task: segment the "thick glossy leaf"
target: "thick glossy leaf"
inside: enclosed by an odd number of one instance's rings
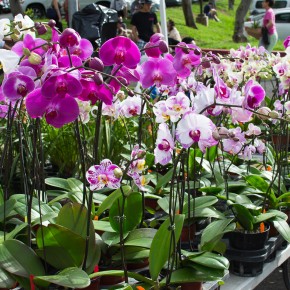
[[[266,193],[268,191],[269,185],[269,184],[265,179],[258,175],[249,175],[245,177],[245,180],[251,185],[258,189],[262,192]]]
[[[8,272],[7,272],[1,268],[0,269],[0,288],[5,288],[9,289],[14,287],[11,287],[15,285],[15,280],[10,276]]]
[[[269,220],[275,217],[276,216],[275,213],[264,213],[260,214],[257,216],[252,217],[254,218],[254,224],[258,224],[265,221]]]
[[[56,224],[50,224],[46,227],[41,227],[37,232],[37,245],[39,249],[37,252],[42,258],[47,260],[47,262],[53,266],[58,269],[62,269],[68,267],[80,267],[82,264],[84,255],[85,247],[85,238],[84,238],[68,229]]]
[[[150,250],[145,248],[137,247],[129,246],[131,247],[125,247],[124,250],[124,254],[126,261],[138,260],[148,258]],[[120,252],[118,252],[112,256],[112,260],[116,261],[120,261],[122,260],[122,256]]]
[[[141,229],[136,229],[130,232],[130,233],[126,239],[125,242],[125,246],[135,246],[142,247],[150,249],[152,241],[157,231],[156,229],[150,228],[139,228]]]
[[[102,240],[109,246],[111,246],[119,243],[120,241],[120,234],[115,232],[113,233],[109,232],[105,232],[102,236]],[[128,235],[128,233],[124,233],[124,240]]]
[[[40,202],[41,210],[41,215],[45,215],[51,213],[55,212],[54,211],[50,206],[45,203],[41,201],[38,201],[38,199],[33,197],[32,201],[31,218],[32,221],[40,217],[40,213],[39,204]],[[15,211],[23,218],[27,217],[27,202],[26,197],[22,194],[18,194],[20,195],[13,195],[13,196],[17,201],[14,207]]]
[[[253,230],[254,226],[253,225],[254,220],[252,215],[248,209],[244,206],[239,204],[232,204],[233,207],[235,211],[235,215],[238,222],[243,228],[250,231]]]
[[[66,179],[54,177],[50,177],[45,179],[45,183],[48,185],[59,188],[69,191],[70,189],[70,187]]]
[[[106,198],[102,203],[98,209],[96,215],[99,216],[106,210],[110,208],[115,201],[116,200],[121,196],[122,196],[122,192],[121,189],[117,189]],[[125,195],[129,193],[131,191],[131,187],[129,186],[123,186],[122,189]]]
[[[235,229],[235,223],[232,223],[233,219],[223,219],[225,220],[221,220],[213,221],[203,230],[201,238],[200,246],[201,250],[205,250],[209,251],[213,250],[216,244],[217,244],[224,234],[224,233],[232,231]],[[229,225],[231,222],[233,226],[229,227]]]
[[[204,252],[200,255],[197,255],[189,258],[189,261],[199,264],[205,267],[222,270],[225,270],[229,268],[229,263],[228,259],[220,255],[214,253],[208,252]]]
[[[142,197],[140,193],[134,192],[125,198],[124,211],[123,228],[123,232],[127,233],[135,228],[141,221],[143,213],[142,208]],[[120,218],[121,214],[120,209],[121,211],[123,201],[123,197],[118,198],[111,207],[109,213],[109,219],[111,226],[116,232],[120,232]]]
[[[109,221],[105,221],[97,220],[99,221],[94,220],[93,223],[94,229],[97,230],[106,232],[110,232],[115,233],[115,231],[111,226]]]
[[[199,191],[211,194],[217,194],[224,190],[223,188],[217,187],[202,187],[204,188],[200,188]]]
[[[202,197],[197,197],[193,199],[190,200],[190,208],[192,212],[194,210],[192,209],[206,208],[217,203],[218,200],[219,199],[214,196],[200,196]],[[184,210],[183,212],[185,215],[188,211],[187,201],[184,206]]]
[[[225,218],[224,214],[220,212],[213,207],[208,207],[206,208],[196,208],[195,211],[191,211],[190,213],[190,217],[199,217],[203,218],[210,217],[219,219],[223,219]],[[187,218],[187,215],[186,216]]]
[[[13,198],[8,199],[5,203],[4,203],[0,205],[0,222],[2,222],[9,214],[14,208],[15,204],[16,204],[16,200]]]
[[[0,264],[1,268],[12,274],[19,276],[25,277],[29,277],[30,274],[37,275],[43,275],[45,272],[41,260],[37,256],[33,250],[23,243],[17,240],[6,240],[0,246]]]
[[[156,192],[160,191],[158,190],[160,189],[168,184],[168,182],[172,179],[173,169],[172,167],[165,175],[159,178],[156,186]]]
[[[202,167],[207,173],[211,173],[212,171],[210,164],[210,161],[209,163],[206,159],[199,157],[194,158],[196,159],[196,160]]]
[[[90,279],[86,272],[78,268],[72,267],[63,270],[56,275],[44,276],[37,276],[33,279],[35,284],[40,286],[43,285],[43,282],[47,283],[47,282],[55,284],[60,286],[72,288],[84,288],[90,285]]]
[[[12,239],[20,232],[27,227],[27,223],[23,223],[17,226],[11,231],[7,233],[6,232],[5,238],[6,240],[11,239]],[[0,238],[0,243],[3,243],[4,241],[4,236],[3,234]]]
[[[152,279],[155,280],[157,279],[160,272],[166,262],[171,256],[173,249],[176,245],[171,245],[171,239],[172,231],[170,228],[170,221],[169,216],[163,223],[158,230],[153,239],[151,246],[149,258],[150,263],[149,265],[149,269]],[[179,239],[182,230],[184,218],[184,215],[175,215],[175,228],[174,232],[175,238],[175,242],[177,243]]]
[[[275,220],[277,221],[273,221],[274,226],[277,230],[288,243],[290,243],[290,231],[289,224],[284,220]]]

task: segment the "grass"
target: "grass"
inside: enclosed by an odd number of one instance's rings
[[[240,1],[235,1],[234,10],[229,11],[227,8],[228,0],[220,0],[216,1],[218,16],[221,22],[216,22],[213,20],[209,20],[209,24],[208,27],[197,23],[198,29],[194,29],[186,26],[184,17],[182,7],[170,7],[166,9],[166,13],[167,19],[172,19],[176,24],[176,26],[180,33],[181,37],[190,36],[194,38],[198,46],[202,48],[209,48],[224,49],[237,48],[242,45],[245,46],[248,42],[253,46],[257,46],[259,41],[254,38],[249,37],[247,43],[235,43],[232,41],[232,37],[234,29],[235,13]],[[200,8],[199,3],[194,3],[192,7],[195,19],[200,12]],[[279,40],[274,49],[284,51],[283,41]],[[160,19],[160,15],[158,13],[158,19]]]

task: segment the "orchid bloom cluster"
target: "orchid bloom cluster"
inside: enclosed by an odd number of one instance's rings
[[[25,27],[26,34],[21,34],[23,38],[15,44],[10,52],[2,52],[8,57],[13,58],[14,62],[8,66],[5,59],[0,58],[5,74],[0,90],[1,116],[4,117],[9,107],[21,108],[23,103],[30,118],[44,118],[49,125],[59,128],[78,119],[85,123],[88,122],[98,104],[102,104],[102,115],[111,117],[116,120],[121,117],[125,119],[138,118],[143,115],[154,116],[158,127],[154,152],[156,164],[165,165],[172,161],[176,149],[186,149],[197,145],[203,153],[210,147],[220,144],[227,153],[240,155],[249,160],[254,152],[262,153],[265,149],[264,143],[257,138],[262,134],[257,127],[249,123],[257,112],[266,118],[270,118],[271,109],[260,108],[265,98],[265,91],[257,81],[257,76],[266,78],[270,74],[269,63],[281,81],[283,89],[287,88],[289,48],[285,58],[270,55],[262,48],[246,47],[231,51],[229,57],[222,58],[210,53],[203,55],[200,49],[194,44],[179,43],[175,48],[173,54],[167,54],[168,47],[160,33],[154,34],[145,48],[147,59],[140,64],[141,54],[136,44],[128,38],[120,36],[108,40],[99,48],[99,57],[92,57],[93,47],[89,41],[80,37],[75,30],[67,28],[60,35],[55,28],[55,24],[52,20],[47,25],[40,23],[33,24],[24,18],[19,27]],[[121,179],[120,168],[109,160],[105,159],[98,165],[91,166],[86,175],[92,191],[106,187],[115,188],[120,186]],[[131,161],[126,174],[131,177],[139,188],[144,189],[146,184],[143,173],[145,166],[144,151],[136,145],[131,154]],[[41,36],[47,29],[51,29],[51,40],[47,41],[34,36],[35,30]],[[144,90],[143,94],[134,92],[129,86],[139,82]],[[0,23],[0,36],[8,33],[6,21]],[[157,97],[153,102],[149,95],[153,89],[157,89]],[[112,66],[111,75],[104,72],[104,66]],[[284,109],[289,115],[289,102],[283,102]],[[226,128],[231,120],[231,129]],[[31,31],[26,26],[32,25]],[[280,60],[285,59],[284,66]]]

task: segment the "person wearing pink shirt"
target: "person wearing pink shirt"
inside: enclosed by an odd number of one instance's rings
[[[264,15],[263,22],[263,27],[267,28],[269,44],[264,43],[262,38],[260,38],[259,45],[259,46],[263,46],[267,49],[269,53],[271,53],[278,40],[278,35],[276,29],[275,20],[275,16],[274,12],[272,8],[274,4],[275,0],[267,0],[263,1],[263,6],[266,10],[265,17]]]

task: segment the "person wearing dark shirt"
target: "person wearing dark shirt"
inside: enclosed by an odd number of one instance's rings
[[[216,9],[214,9],[212,4],[210,1],[208,4],[204,6],[204,14],[210,18],[211,19],[213,19],[218,22],[220,21],[218,17],[217,18],[217,13]]]
[[[131,23],[132,27],[132,37],[133,39],[136,43],[139,48],[139,49],[143,49],[146,43],[149,42],[151,36],[155,33],[154,30],[154,25],[156,29],[156,32],[160,33],[161,29],[159,24],[157,20],[157,17],[155,13],[150,11],[152,3],[152,0],[141,0],[140,3],[141,7],[140,10],[132,15]]]

